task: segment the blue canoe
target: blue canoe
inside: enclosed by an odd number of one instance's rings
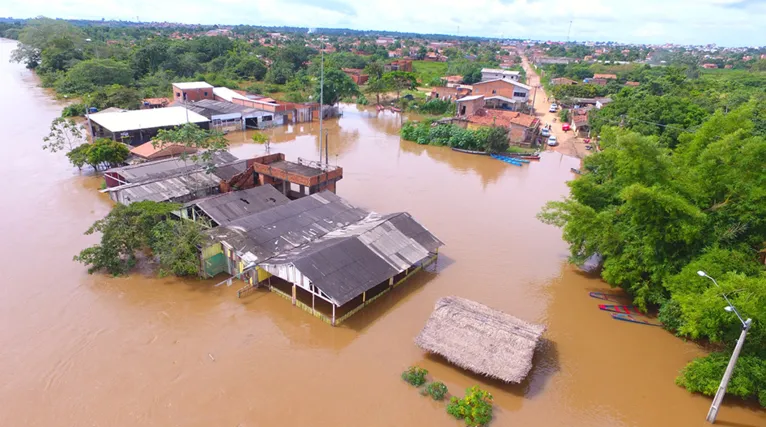
[[[496,159],[516,166],[522,166],[522,163],[514,159],[507,157],[500,156],[493,154],[491,156]]]

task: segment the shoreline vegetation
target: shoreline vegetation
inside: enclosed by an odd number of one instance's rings
[[[432,119],[419,122],[411,121],[405,122],[400,130],[400,134],[403,139],[422,145],[444,146],[469,151],[488,153],[531,153],[535,150],[508,145],[508,129],[500,126],[482,127],[475,130],[468,129],[452,124],[438,124]]]

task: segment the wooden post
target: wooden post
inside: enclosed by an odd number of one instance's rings
[[[366,301],[366,292],[367,291],[363,292],[363,303],[367,302]]]
[[[315,314],[315,292],[313,286],[312,289],[312,314]]]
[[[335,304],[332,304],[332,326],[335,326],[336,321],[335,320]]]
[[[394,283],[394,277],[391,277],[389,280],[389,286],[391,286],[392,287]]]
[[[293,284],[292,289],[292,305],[296,305],[296,286],[297,285]]]

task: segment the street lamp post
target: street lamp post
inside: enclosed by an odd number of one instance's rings
[[[734,313],[742,324],[742,330],[725,372],[705,420],[711,423],[715,423],[719,409],[725,394],[734,369],[748,332],[752,324],[752,319],[743,320],[740,314],[725,294],[721,294],[728,304],[725,308],[726,311]],[[720,288],[720,286],[713,278],[701,270],[697,272],[699,276],[709,278],[714,284]]]

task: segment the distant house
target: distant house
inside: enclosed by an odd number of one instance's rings
[[[384,46],[395,43],[395,39],[391,37],[378,37],[377,41],[376,39],[376,44]]]
[[[636,87],[640,86],[640,83],[638,82],[633,81],[629,81],[624,84],[627,86]]]
[[[159,142],[155,147],[155,142],[150,141],[133,148],[130,151],[133,155],[143,160],[149,161],[158,160],[166,158],[178,156],[184,153],[187,154],[192,154],[196,152],[196,148],[186,146],[181,144],[173,143],[165,143]]]
[[[589,78],[591,79],[586,79],[588,84],[591,84],[601,86],[605,86],[609,83],[607,79],[597,78]]]
[[[459,75],[453,75],[449,76],[442,77],[442,78],[446,83],[447,88],[448,87],[454,87],[461,84],[463,81],[463,77]]]
[[[571,126],[573,131],[582,134],[580,135],[587,134],[590,130],[588,119],[589,112],[593,107],[586,108],[572,109],[570,118]]]
[[[506,127],[509,131],[509,142],[521,145],[531,145],[539,127],[540,121],[533,116],[517,112],[480,108],[472,114],[465,117],[469,124],[468,128],[476,127],[497,126]]]
[[[574,85],[578,84],[578,82],[574,80],[564,77],[558,77],[560,78],[555,78],[550,80],[550,84],[553,85]]]
[[[618,77],[614,74],[600,74],[596,73],[598,74],[594,74],[593,79],[603,79],[607,80],[612,79],[616,80],[617,78]]]
[[[482,81],[494,80],[501,79],[507,79],[517,81],[519,81],[520,77],[520,72],[516,71],[512,71],[501,69],[495,69],[483,68],[481,71],[482,77]]]
[[[475,83],[473,86],[473,95],[482,95],[486,98],[498,95],[512,100],[518,103],[526,103],[529,99],[530,94],[532,87],[506,78],[490,80]]]
[[[365,74],[362,69],[343,68],[342,71],[352,79],[357,85],[361,85],[365,83],[369,80],[369,75]]]
[[[718,67],[718,65],[716,64],[710,63],[706,63],[702,65],[703,68],[708,69],[717,69]]]
[[[438,99],[442,100],[453,101],[462,98],[466,96],[471,95],[471,89],[465,88],[457,86],[459,87],[432,87],[429,99]]]
[[[141,108],[144,109],[162,108],[167,107],[170,103],[170,99],[162,97],[160,98],[145,98],[142,102]]]
[[[412,72],[413,68],[412,67],[412,60],[406,59],[399,59],[401,60],[396,60],[384,66],[385,71],[389,72],[392,71],[397,71]]]
[[[213,86],[205,82],[181,82],[179,83],[173,83],[172,87],[174,95],[174,100],[179,101],[198,101],[204,99],[214,100]]]
[[[210,119],[181,107],[162,108],[126,111],[122,112],[105,112],[89,115],[93,131],[93,136],[107,138],[133,145],[139,145],[153,138],[160,129],[171,129],[187,123],[193,123],[205,129],[210,129]]]

